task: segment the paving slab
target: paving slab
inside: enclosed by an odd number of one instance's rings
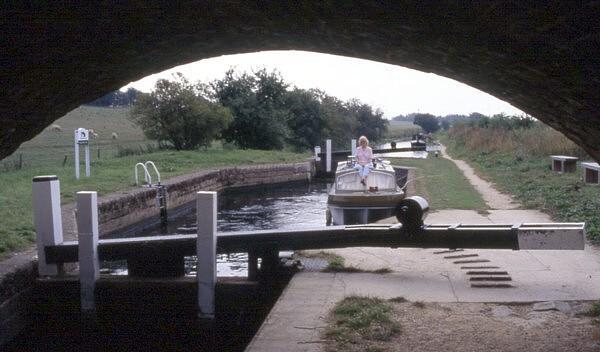
[[[325,320],[329,311],[339,298],[340,293],[334,290],[335,280],[335,274],[329,273],[312,273],[308,272],[295,275],[280,297],[254,338],[248,346],[247,351],[275,352],[284,351],[300,351],[305,352],[320,351],[320,335],[326,324]]]

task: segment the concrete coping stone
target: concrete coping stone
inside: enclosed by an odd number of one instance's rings
[[[32,182],[42,182],[58,180],[58,177],[55,175],[44,175],[40,176],[37,176],[32,179]]]
[[[579,158],[577,157],[568,156],[558,155],[551,155],[550,157],[555,160],[564,160],[562,161],[571,160],[579,160]]]
[[[596,162],[582,162],[581,165],[584,168],[593,169],[599,171],[600,171],[600,165]]]

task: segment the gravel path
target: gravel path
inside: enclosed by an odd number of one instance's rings
[[[481,195],[490,209],[496,209],[500,210],[515,209],[520,207],[520,204],[517,202],[509,195],[504,194],[495,189],[491,183],[479,177],[475,172],[472,167],[468,165],[465,161],[452,159],[448,154],[447,155],[445,146],[442,146],[441,151],[443,157],[451,161],[462,171],[465,176]]]

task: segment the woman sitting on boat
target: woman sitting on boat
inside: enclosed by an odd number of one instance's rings
[[[368,145],[368,140],[365,136],[361,136],[358,141],[359,145],[356,151],[357,164],[355,167],[358,171],[361,178],[361,184],[366,185],[366,180],[372,166],[373,153],[372,149]]]

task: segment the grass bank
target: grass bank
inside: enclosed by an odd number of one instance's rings
[[[480,194],[469,182],[460,169],[453,163],[447,159],[430,155],[427,159],[390,159],[393,165],[413,167],[417,168],[417,174],[415,179],[417,194],[424,197],[429,203],[431,210],[450,209],[459,209],[482,210],[488,209],[485,202]]]
[[[447,147],[447,151],[455,158],[462,159],[470,163],[482,177],[495,183],[501,191],[514,195],[525,207],[540,210],[549,214],[558,221],[578,222],[582,221],[586,222],[586,230],[589,238],[596,241],[600,240],[600,200],[598,187],[586,186],[581,179],[581,171],[571,174],[560,174],[551,172],[549,154],[539,155],[529,150],[522,144],[508,150],[491,148],[481,149],[471,149],[462,144],[458,138],[442,136],[442,141]],[[549,146],[553,143],[548,140],[542,140],[542,136],[538,134],[536,143]]]
[[[53,165],[26,168],[16,171],[0,173],[0,255],[19,250],[34,242],[34,233],[32,211],[31,180],[34,176],[51,174],[59,177],[61,185],[61,197],[63,203],[73,202],[76,191],[96,191],[101,195],[134,187],[133,168],[136,163],[151,160],[155,162],[163,179],[196,171],[226,166],[293,162],[305,160],[309,155],[278,151],[209,149],[193,151],[161,151],[142,155],[96,160],[91,163],[91,178],[82,177],[79,181],[75,179],[73,167],[57,167]]]

